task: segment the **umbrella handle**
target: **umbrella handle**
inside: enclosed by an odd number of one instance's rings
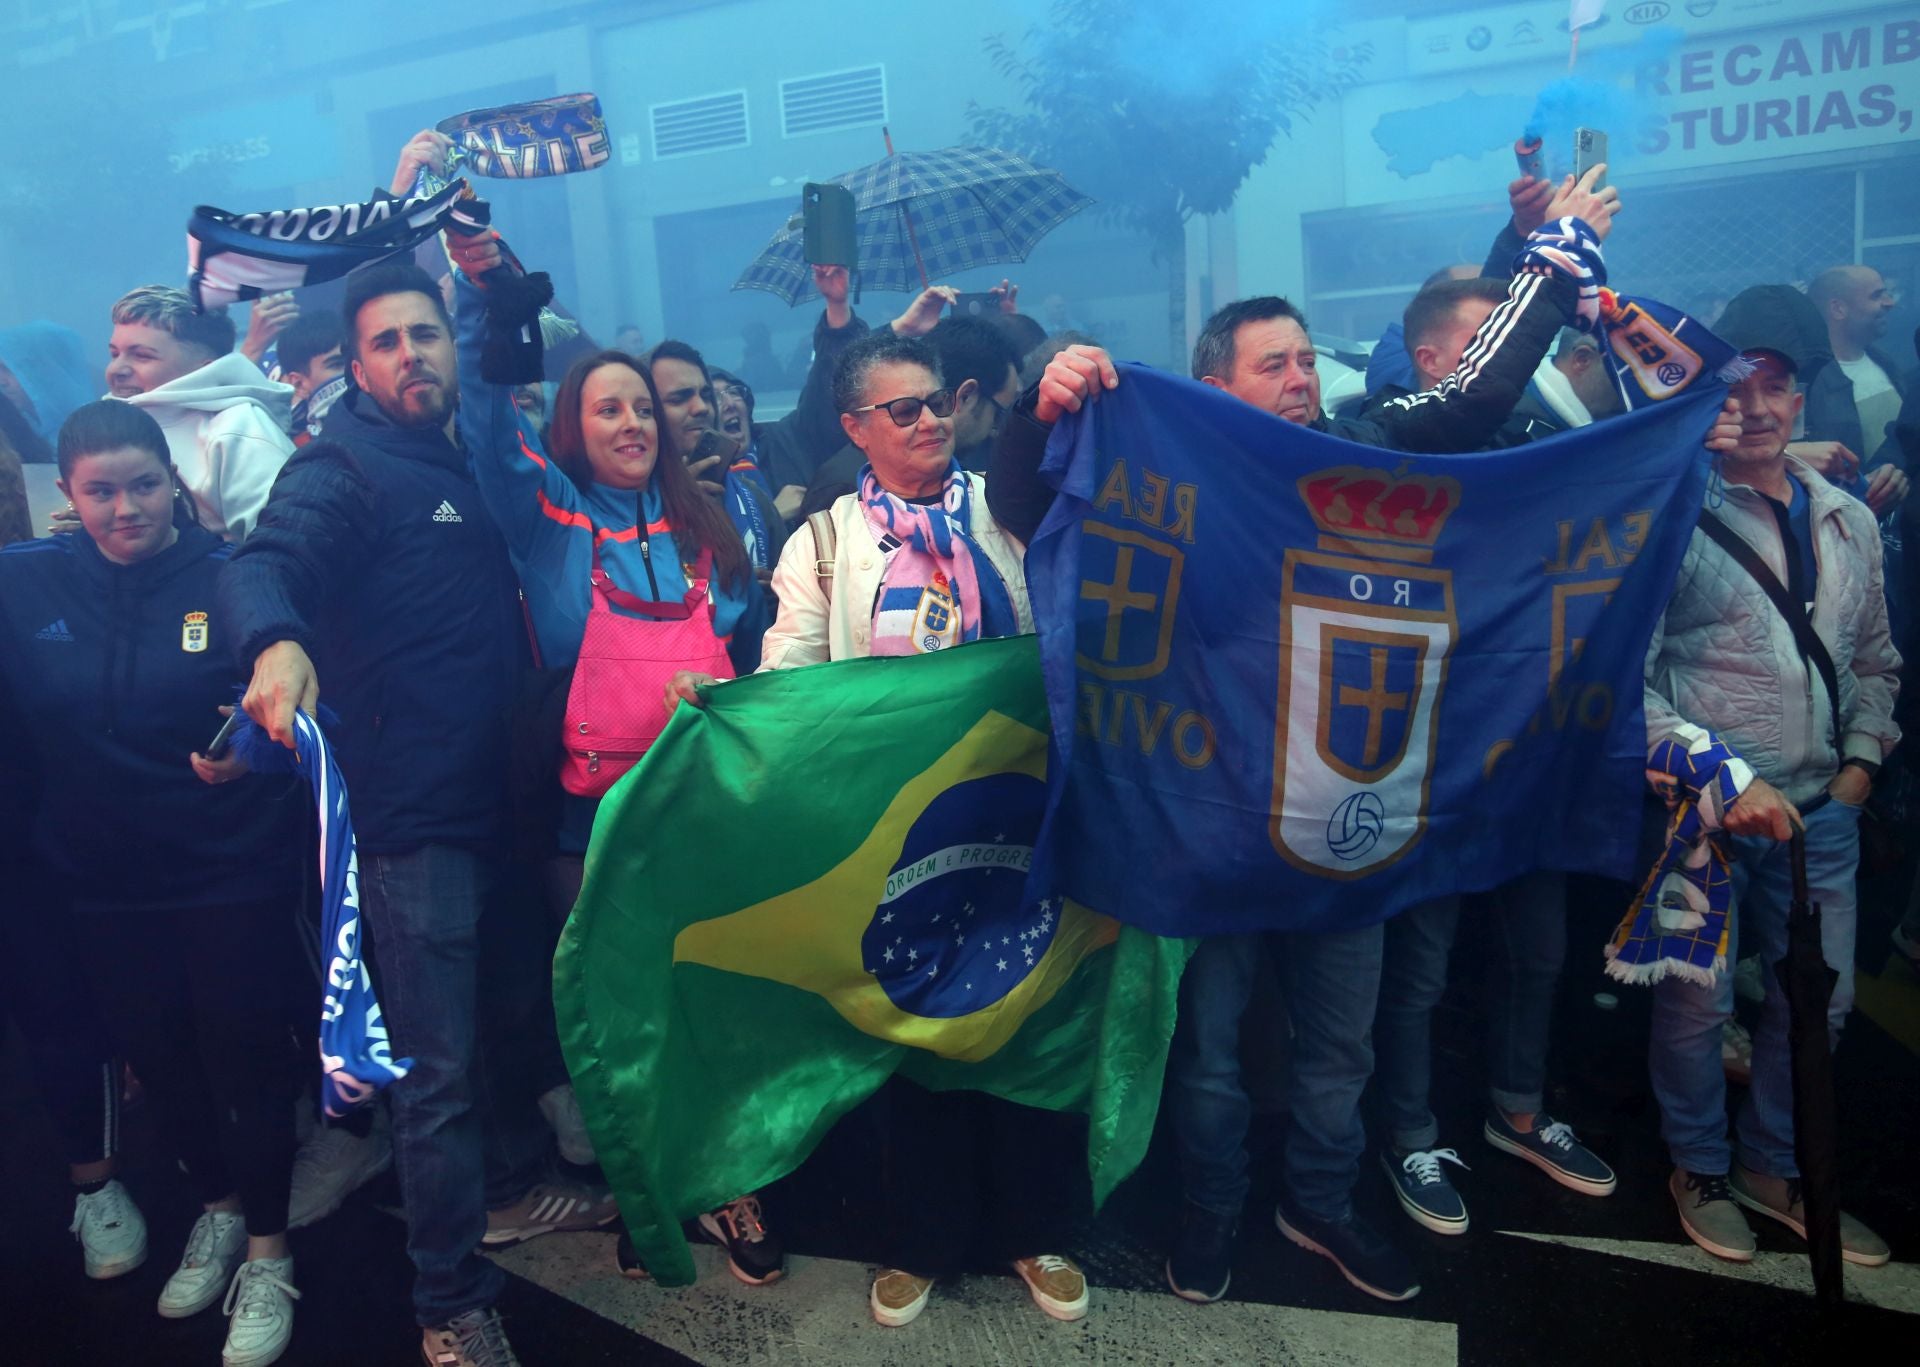
[[[914,258],[922,283],[923,292],[930,285],[907,201],[902,199],[899,206],[902,219],[905,226]],[[896,155],[889,127],[883,124],[882,132],[888,158]]]
[[[1804,906],[1809,901],[1804,827],[1798,819],[1791,819],[1792,833],[1789,842],[1793,900]]]

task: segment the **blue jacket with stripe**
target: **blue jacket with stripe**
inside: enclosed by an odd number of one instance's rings
[[[249,776],[216,786],[203,783],[189,766],[189,754],[205,750],[222,723],[217,708],[236,702],[244,676],[233,664],[234,624],[216,602],[216,581],[231,547],[200,527],[184,527],[174,545],[133,566],[106,560],[88,534],[72,533],[12,544],[0,553],[0,783],[31,785],[39,796],[32,829],[33,851],[78,903],[161,911],[297,897],[311,802],[286,776]]]

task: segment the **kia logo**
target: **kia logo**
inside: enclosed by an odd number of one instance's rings
[[[1668,0],[1643,0],[1626,8],[1624,16],[1627,22],[1638,25],[1646,25],[1655,23],[1664,19],[1670,14],[1672,7]]]

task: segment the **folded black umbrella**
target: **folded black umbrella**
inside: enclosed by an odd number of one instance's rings
[[[1805,1229],[1817,1301],[1824,1307],[1838,1306],[1844,1299],[1843,1272],[1837,1182],[1838,1123],[1827,1009],[1839,974],[1825,962],[1821,941],[1821,912],[1808,893],[1804,833],[1796,826],[1790,845],[1794,894],[1787,921],[1787,952],[1775,968],[1789,1007],[1789,1044],[1796,1160],[1799,1167]]]

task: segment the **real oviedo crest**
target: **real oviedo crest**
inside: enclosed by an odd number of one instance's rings
[[[188,653],[203,653],[208,647],[208,614],[203,611],[195,611],[185,614],[182,628],[181,649]]]
[[[1283,565],[1276,747],[1270,837],[1279,855],[1306,872],[1335,879],[1359,878],[1396,861],[1415,846],[1425,831],[1447,657],[1458,632],[1451,571],[1431,566],[1434,545],[1446,520],[1460,503],[1460,487],[1451,477],[1396,476],[1384,470],[1345,466],[1308,474],[1296,485],[1319,531],[1315,549],[1288,549]]]

